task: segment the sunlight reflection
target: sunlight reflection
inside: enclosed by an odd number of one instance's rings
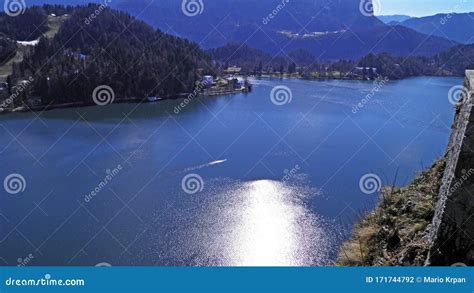
[[[304,209],[291,201],[290,190],[281,183],[267,180],[260,180],[262,181],[251,182],[245,190],[242,214],[242,222],[240,223],[236,241],[236,261],[235,265],[244,266],[285,266],[298,265],[297,257],[296,253],[298,249],[298,219],[305,213]]]

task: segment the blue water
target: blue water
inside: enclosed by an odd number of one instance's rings
[[[455,109],[448,101],[448,91],[452,86],[462,84],[462,78],[421,78],[389,82],[357,111],[352,110],[375,86],[370,82],[344,81],[316,81],[268,79],[256,80],[253,93],[194,99],[182,111],[174,111],[182,100],[145,104],[119,104],[103,107],[59,109],[42,113],[23,113],[0,116],[0,179],[19,173],[25,180],[25,190],[14,195],[0,188],[0,263],[7,265],[95,265],[101,263],[119,265],[329,265],[336,259],[340,243],[349,237],[353,224],[377,204],[379,195],[363,193],[358,183],[365,174],[376,174],[384,184],[391,185],[395,178],[398,186],[406,184],[445,152]],[[280,85],[288,86],[292,93],[291,103],[275,106],[270,97],[272,89]],[[193,194],[186,193],[182,185],[183,178],[189,174],[202,178],[196,189],[190,184]]]

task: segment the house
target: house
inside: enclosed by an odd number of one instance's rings
[[[228,85],[233,89],[242,89],[244,87],[245,83],[245,81],[241,78],[229,77],[228,79],[227,77]]]
[[[234,66],[230,66],[232,67],[229,67],[225,70],[223,71],[227,74],[240,74],[240,73],[242,69],[242,68]]]
[[[352,76],[360,77],[369,78],[371,79],[376,77],[378,74],[377,68],[365,67],[355,67],[352,73]]]
[[[202,80],[208,87],[211,87],[215,85],[216,83],[213,76],[209,75],[205,75]]]

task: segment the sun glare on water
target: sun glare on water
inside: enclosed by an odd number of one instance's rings
[[[267,180],[261,180],[248,183],[242,194],[243,201],[240,213],[240,222],[237,222],[234,243],[234,265],[241,266],[292,266],[303,265],[307,260],[307,252],[302,241],[308,236],[314,241],[318,238],[312,227],[310,212],[306,209],[292,197],[292,190],[279,182]]]

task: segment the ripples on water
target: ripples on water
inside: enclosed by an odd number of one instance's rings
[[[22,174],[29,182],[23,196],[0,196],[0,212],[8,221],[0,217],[0,239],[7,238],[0,246],[0,256],[10,265],[17,265],[17,259],[31,253],[33,244],[44,243],[33,265],[94,265],[103,261],[115,265],[170,265],[269,266],[278,265],[299,266],[332,264],[336,260],[339,246],[349,235],[353,224],[376,204],[378,197],[362,194],[358,182],[365,173],[375,173],[391,184],[396,173],[404,185],[425,165],[444,152],[449,136],[454,110],[447,98],[449,88],[462,83],[462,79],[438,78],[418,78],[390,82],[356,115],[351,110],[372,90],[373,84],[348,81],[315,82],[311,81],[270,79],[256,80],[253,93],[203,99],[198,103],[192,103],[178,115],[169,117],[179,100],[140,105],[126,104],[76,109],[64,109],[42,113],[39,121],[33,112],[0,116],[0,134],[8,139],[0,140],[0,179],[13,172]],[[89,194],[103,177],[106,169],[123,162],[124,158],[129,158],[120,174],[90,202],[84,203],[84,195]],[[272,87],[285,84],[293,91],[293,101],[287,105],[278,108],[269,99]],[[203,192],[187,195],[181,188],[181,179],[190,173],[196,173],[204,179]],[[298,164],[302,169],[288,181],[283,179],[286,170]],[[47,215],[40,212],[33,202],[39,203]],[[38,165],[31,156],[42,157]],[[15,233],[15,225],[26,223],[18,227],[21,234]],[[123,113],[131,113],[126,120]],[[18,136],[12,141],[11,133]]]
[[[170,239],[179,239],[179,245],[173,245],[181,248],[170,254],[169,247],[159,230],[155,230],[156,253],[148,256],[155,259],[158,264],[173,265],[184,263],[195,265],[246,266],[297,266],[324,265],[329,263],[330,255],[334,248],[330,231],[335,229],[308,209],[305,201],[315,194],[313,190],[302,187],[292,186],[281,182],[269,180],[261,180],[246,182],[233,182],[222,179],[211,183],[211,193],[190,199],[188,203],[175,208],[176,220],[181,227]]]

